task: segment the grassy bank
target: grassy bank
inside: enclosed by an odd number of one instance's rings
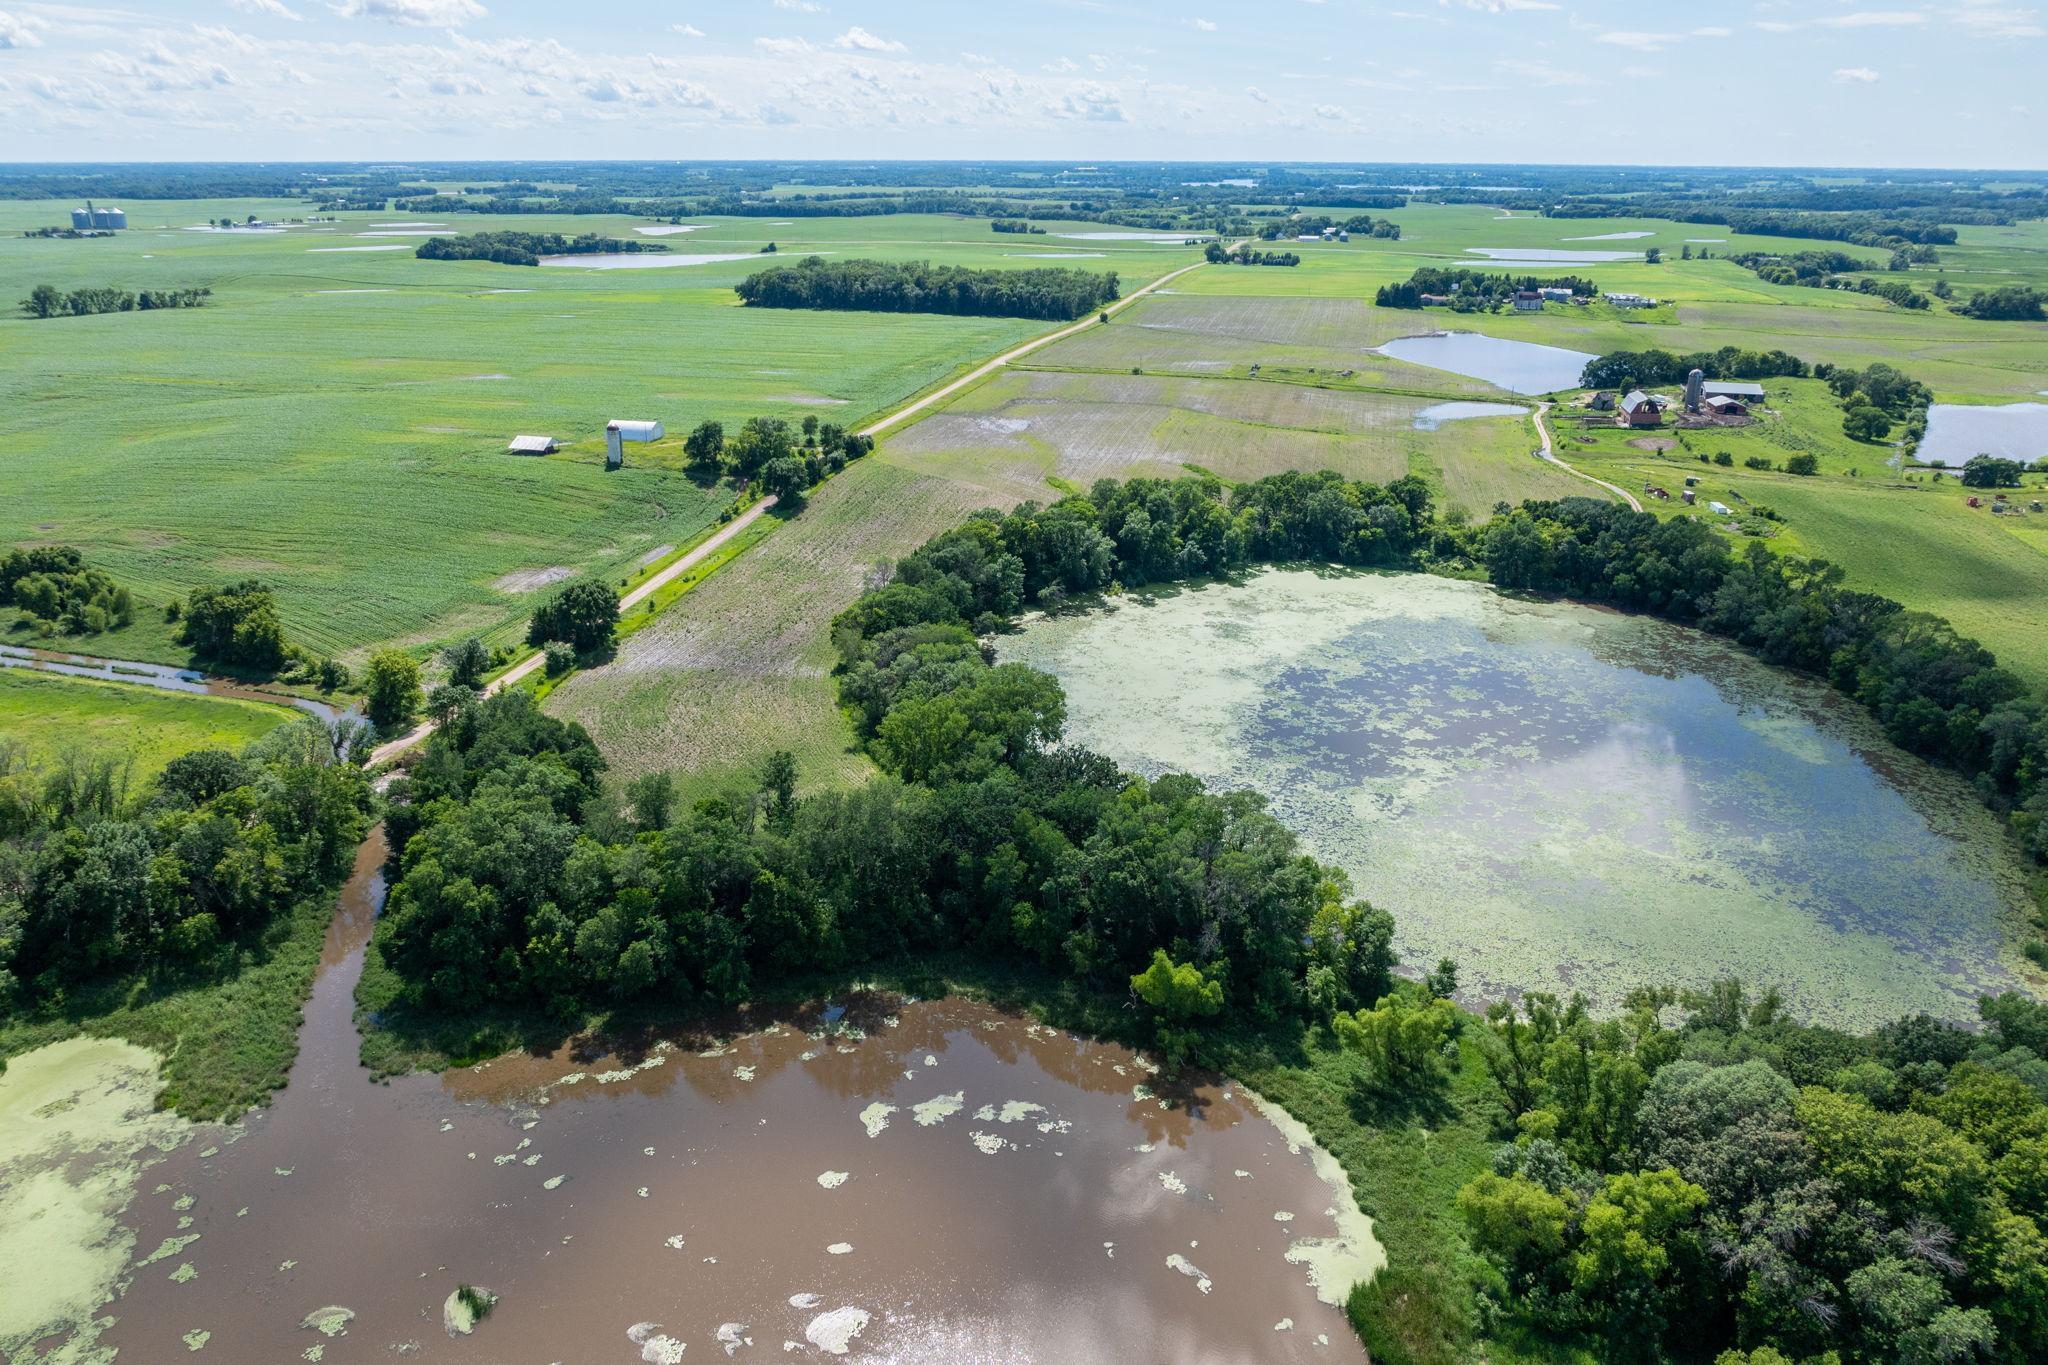
[[[193,1120],[228,1119],[267,1101],[271,1093],[283,1087],[298,1050],[297,1034],[333,908],[332,894],[308,897],[277,917],[260,943],[244,951],[233,973],[214,977],[153,980],[135,977],[105,981],[73,993],[52,1011],[0,1021],[0,1059],[78,1035],[122,1038],[153,1050],[164,1058],[161,1106]]]
[[[129,761],[134,782],[147,781],[176,756],[197,749],[238,750],[299,714],[287,707],[82,679],[11,669],[0,670],[0,734],[23,745],[28,762],[45,766],[73,755]]]

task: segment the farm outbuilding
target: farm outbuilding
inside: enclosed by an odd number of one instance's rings
[[[1747,416],[1748,408],[1744,402],[1726,395],[1710,395],[1704,401],[1703,406],[1705,411],[1712,415],[1722,417]]]
[[[1762,384],[1747,382],[1719,381],[1706,381],[1702,386],[1702,393],[1706,398],[1723,397],[1732,398],[1745,403],[1762,401],[1766,395]]]
[[[1513,305],[1516,311],[1542,311],[1545,296],[1535,290],[1517,290],[1513,297]]]
[[[1654,427],[1661,424],[1663,401],[1640,390],[1633,390],[1618,403],[1616,421],[1618,425],[1630,427]]]
[[[660,421],[614,420],[607,423],[606,438],[607,446],[606,467],[611,470],[621,467],[624,459],[623,442],[647,443],[660,440],[665,433]]]
[[[554,453],[559,450],[559,444],[553,436],[544,435],[520,434],[513,437],[507,448],[508,453],[527,455],[542,455]]]

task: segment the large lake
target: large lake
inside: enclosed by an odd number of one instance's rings
[[[1914,1010],[1973,1020],[1976,995],[2016,984],[2005,946],[2023,897],[2023,878],[1997,824],[1962,783],[1887,745],[1858,707],[1700,632],[1574,604],[1514,601],[1480,585],[1425,576],[1268,570],[1241,586],[1215,586],[1034,623],[1000,642],[1001,654],[1057,673],[1069,698],[1068,736],[1143,772],[1189,771],[1219,786],[1255,788],[1316,855],[1348,870],[1358,892],[1395,914],[1403,957],[1412,969],[1454,956],[1469,999],[1497,999],[1525,989],[1580,990],[1609,1010],[1636,984],[1700,985],[1726,973],[1781,990],[1800,1017],[1860,1028]]]
[[[1480,379],[1514,393],[1534,395],[1577,387],[1585,365],[1598,357],[1571,349],[1493,337],[1478,333],[1452,331],[1393,339],[1377,349],[1391,358]]]
[[[41,1325],[85,1324],[58,1359],[209,1360],[636,1362],[751,1360],[1362,1362],[1366,1358],[1339,1305],[1382,1258],[1340,1167],[1296,1124],[1225,1081],[1175,1089],[1143,1057],[960,1000],[910,1001],[862,995],[722,1032],[657,1030],[376,1085],[358,1065],[352,994],[382,890],[380,834],[365,847],[328,937],[288,1087],[270,1108],[234,1125],[193,1125],[153,1111],[154,1057],[123,1042],[78,1039],[15,1058],[0,1090],[0,1356]],[[452,1331],[447,1300],[463,1282],[502,1296],[471,1338]]]

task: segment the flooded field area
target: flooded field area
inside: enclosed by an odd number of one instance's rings
[[[1393,339],[1378,347],[1379,353],[1401,361],[1476,378],[1517,394],[1542,394],[1577,386],[1585,364],[1598,357],[1566,348],[1492,337],[1477,333],[1450,331]]]
[[[2007,935],[2021,912],[2024,877],[1997,824],[1963,783],[1887,745],[1863,711],[1818,684],[1768,668],[1733,646],[1696,631],[1574,604],[1518,602],[1481,585],[1422,576],[1269,570],[1240,587],[1212,587],[1031,624],[999,645],[1003,657],[1057,673],[1068,695],[1068,737],[1145,772],[1186,771],[1222,786],[1258,789],[1315,854],[1348,870],[1356,891],[1395,914],[1404,961],[1414,970],[1454,956],[1469,1000],[1497,999],[1517,989],[1580,990],[1609,1010],[1638,984],[1700,985],[1731,972],[1755,987],[1777,986],[1800,1017],[1860,1029],[1914,1010],[1973,1020],[1976,995],[2016,984]]]
[[[1296,1125],[1225,1081],[1173,1096],[1143,1058],[969,1003],[858,996],[735,1035],[659,1034],[373,1085],[358,1065],[352,994],[381,890],[381,839],[372,836],[329,935],[290,1083],[271,1109],[232,1126],[194,1125],[148,1113],[147,1054],[121,1043],[68,1043],[20,1058],[0,1084],[0,1115],[34,1114],[0,1143],[0,1223],[50,1250],[37,1277],[0,1292],[0,1347],[18,1360],[213,1360],[239,1362],[418,1360],[601,1362],[840,1358],[881,1361],[1364,1361],[1339,1304],[1381,1257],[1339,1169]],[[26,1334],[57,1321],[75,1324],[30,1346]]]

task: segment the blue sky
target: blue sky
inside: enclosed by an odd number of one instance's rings
[[[2047,16],[2023,0],[1749,0],[1733,4],[1630,0],[1264,0],[1255,6],[1196,0],[1176,7],[1125,0],[594,0],[149,0],[128,4],[0,2],[0,159],[768,158],[773,157],[1338,160],[1995,167],[2048,168]]]

